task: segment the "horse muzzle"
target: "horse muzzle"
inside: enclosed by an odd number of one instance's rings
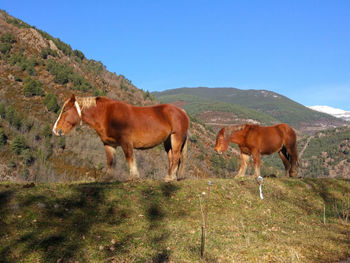
[[[63,134],[63,132],[60,128],[57,133],[56,129],[52,129],[52,132],[57,136],[62,136]]]
[[[222,151],[215,149],[214,150],[218,153],[216,154],[222,155],[224,153]]]

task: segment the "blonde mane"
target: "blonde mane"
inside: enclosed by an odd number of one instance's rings
[[[235,125],[229,126],[225,128],[225,138],[228,138],[226,137],[230,138],[233,133],[244,129],[246,126],[246,124],[242,125]]]
[[[88,108],[96,106],[96,97],[76,97],[76,100],[80,107],[83,112],[84,109],[88,109]]]

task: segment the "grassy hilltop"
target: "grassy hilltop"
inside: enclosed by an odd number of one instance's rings
[[[148,181],[137,183],[90,183],[26,185],[0,184],[0,262],[200,262],[201,217],[199,195],[205,208],[208,192],[207,180],[184,180],[179,182],[167,183]],[[215,179],[210,193],[206,247],[204,262],[336,262],[350,256],[350,226],[349,222],[350,210],[350,180],[332,179],[265,179],[263,190],[265,200],[259,200],[258,186],[254,180]]]

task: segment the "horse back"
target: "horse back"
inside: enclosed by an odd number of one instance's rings
[[[295,142],[295,133],[293,129],[291,129],[289,125],[285,124],[277,124],[279,125],[269,126],[264,127],[257,125],[247,125],[245,130],[246,134],[244,143],[246,147],[253,151],[257,151],[263,154],[270,154],[274,152],[279,151],[285,143],[289,143],[291,140]]]
[[[143,107],[134,106],[120,101],[108,100],[109,101],[104,101],[106,110],[106,119],[105,123],[107,132],[109,137],[115,138],[117,144],[123,143],[126,140],[131,141],[135,148],[147,148],[152,147],[162,142],[173,133],[182,133],[186,134],[189,124],[189,119],[186,113],[182,109],[170,104],[162,104],[153,106]]]

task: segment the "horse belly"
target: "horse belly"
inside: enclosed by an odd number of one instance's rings
[[[154,130],[150,131],[144,130],[138,132],[134,134],[133,139],[133,147],[137,149],[144,149],[151,148],[157,145],[162,143],[169,137],[170,133],[171,132],[167,129],[163,129],[159,130]]]
[[[278,151],[282,148],[282,140],[279,138],[274,137],[270,137],[268,138],[267,138],[263,141],[262,142],[260,153],[264,155],[269,155],[274,153]]]

